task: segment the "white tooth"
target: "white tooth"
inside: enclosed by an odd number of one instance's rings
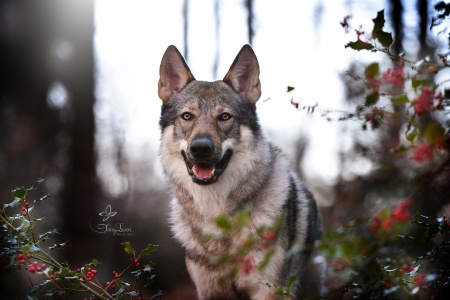
[[[215,173],[215,169],[213,169],[211,173],[211,175],[212,177]]]

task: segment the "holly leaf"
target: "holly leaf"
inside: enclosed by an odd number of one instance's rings
[[[384,32],[383,29],[385,22],[384,14],[384,10],[382,10],[377,13],[376,19],[372,19],[374,26],[372,33],[372,36],[377,39],[378,39],[381,44],[386,48],[390,46],[393,42],[392,34],[387,32]]]
[[[20,199],[24,199],[27,193],[26,189],[22,186],[22,187],[14,189],[12,192],[13,196]]]
[[[406,135],[406,138],[412,145],[414,141],[418,135],[418,131],[415,127],[412,131]]]
[[[219,228],[224,230],[227,231],[232,229],[233,225],[229,217],[223,214],[219,216],[218,216],[215,221],[216,224]]]
[[[445,137],[445,132],[444,128],[438,123],[436,122],[432,122],[426,127],[424,136],[428,143],[433,144],[439,141],[443,141]]]
[[[402,94],[402,95],[395,97],[394,96],[391,100],[392,104],[397,105],[403,105],[408,103],[409,101],[409,100],[406,94]]]
[[[371,44],[358,39],[358,40],[354,42],[350,42],[345,45],[345,48],[350,48],[354,50],[360,51],[361,50],[374,50],[374,46]]]
[[[4,204],[5,209],[7,207],[15,207],[20,204],[21,200],[20,198],[15,197],[13,201],[13,202],[6,204]]]
[[[89,264],[95,267],[99,264],[101,264],[98,260],[94,259],[93,259],[91,263]]]
[[[412,77],[411,80],[412,86],[414,89],[415,90],[420,86],[426,83],[427,83],[428,79],[424,78]]]
[[[374,92],[366,96],[365,101],[366,99],[365,106],[368,106],[376,104],[378,101],[380,96],[378,91],[374,91]]]
[[[147,248],[141,251],[140,256],[144,255],[148,255],[155,251],[157,247],[157,245],[148,244]]]
[[[124,248],[124,249],[126,253],[131,254],[135,257],[136,251],[133,247],[130,246],[130,242],[124,242],[120,244],[125,247]]]
[[[30,190],[37,189],[37,188],[45,179],[40,178],[33,184],[34,185],[27,190]]]
[[[365,70],[365,74],[366,78],[370,79],[374,78],[379,75],[379,63],[373,63],[368,66],[367,66]]]

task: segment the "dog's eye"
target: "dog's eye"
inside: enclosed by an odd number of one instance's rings
[[[224,113],[220,115],[219,118],[219,119],[223,121],[227,121],[231,119],[232,116],[228,113]]]
[[[181,114],[181,118],[184,120],[191,120],[193,118],[193,114],[189,112],[185,112]]]

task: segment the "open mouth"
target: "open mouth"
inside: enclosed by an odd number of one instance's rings
[[[192,180],[197,184],[206,185],[214,183],[218,180],[219,176],[224,172],[232,155],[232,150],[228,149],[225,153],[222,158],[218,164],[212,164],[203,162],[192,164],[188,161],[185,151],[182,151],[182,155],[184,159],[187,169],[188,173],[192,176]]]

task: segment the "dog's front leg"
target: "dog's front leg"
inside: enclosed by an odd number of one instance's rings
[[[208,299],[236,299],[238,298],[231,282],[225,280],[221,280],[224,274],[212,268],[209,268],[186,257],[186,265],[191,278],[195,284],[199,300]]]

